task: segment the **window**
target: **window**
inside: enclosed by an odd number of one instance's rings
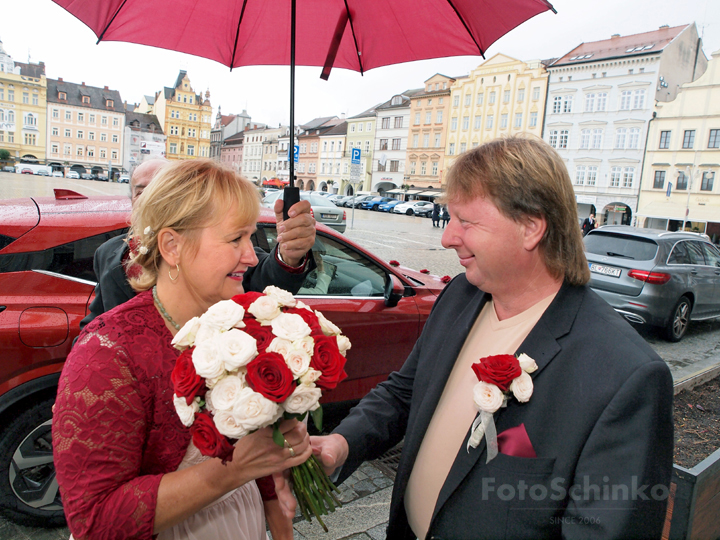
[[[597,98],[596,111],[606,111],[607,95],[607,93],[597,93]]]
[[[94,157],[94,147],[88,147],[87,150],[87,156],[91,158]]]
[[[390,163],[390,172],[398,172],[399,170],[399,161],[397,160],[391,160]]]
[[[582,165],[583,166],[577,166],[576,169],[575,184],[579,186],[580,186],[584,185],[585,181],[586,171],[586,166]]]
[[[711,129],[709,135],[708,148],[720,148],[720,129]]]
[[[52,115],[53,119],[59,119],[59,110],[57,109],[53,109],[52,111]],[[2,99],[1,95],[0,98],[1,99]]]
[[[583,129],[582,131],[581,129],[580,144],[580,149],[588,149],[590,145],[590,142],[591,130],[587,129]]]
[[[55,143],[54,142],[51,146],[51,153],[54,154],[58,154],[59,152],[59,145]]]
[[[57,127],[53,127],[52,130],[52,135],[55,136],[59,136],[59,129]]]
[[[71,153],[71,145],[67,144],[65,144],[64,147],[63,154],[69,156]]]
[[[687,190],[688,188],[688,178],[683,171],[679,171],[676,185],[676,189],[679,190]]]
[[[516,113],[515,116],[514,124],[514,128],[520,128],[522,125],[522,113]]]
[[[1,82],[0,84],[0,100],[4,100],[5,99],[4,92],[4,88]]]
[[[429,98],[427,101],[427,105],[430,106],[432,105],[432,98]]]
[[[451,143],[449,144],[448,153],[450,155],[454,155],[455,153],[455,143]]]
[[[403,126],[403,117],[399,116],[401,117],[395,117],[394,120],[394,127],[397,128],[402,128]]]
[[[600,149],[602,146],[603,128],[597,128],[593,130],[592,137],[592,149]]]
[[[484,93],[482,92],[480,92],[477,94],[476,105],[479,106],[483,105],[484,99]]]
[[[379,148],[381,151],[389,149],[388,148],[388,139],[380,139],[380,146]]]
[[[456,131],[457,129],[458,121],[457,117],[453,117],[451,120],[451,131]]]
[[[590,93],[592,94],[587,94],[585,97],[585,106],[584,111],[587,112],[593,112],[595,104],[595,97],[596,97],[594,93]]]
[[[492,129],[493,127],[493,123],[494,119],[493,115],[488,115],[486,119],[486,129]]]
[[[532,93],[532,100],[534,101],[538,101],[540,98],[540,88],[538,87],[534,87]]]
[[[646,90],[637,90],[634,92],[633,109],[641,109],[644,107],[645,91]]]
[[[115,107],[114,106],[114,101],[109,99],[106,99],[106,107],[111,108]]]
[[[638,149],[639,145],[640,128],[630,128],[628,134],[628,140],[627,149]]]
[[[65,111],[65,120],[67,121],[71,121],[72,119],[72,112],[70,111]]]
[[[510,94],[511,94],[510,90],[505,90],[503,96],[503,103],[509,103],[510,101]]]
[[[503,129],[507,128],[508,126],[508,114],[506,113],[502,113],[501,116],[500,128]]]
[[[529,127],[537,127],[538,113],[536,112],[531,112],[530,114],[529,123]]]
[[[414,117],[414,125],[420,125],[420,114],[421,113],[417,112]]]
[[[549,144],[554,148],[567,148],[569,132],[568,130],[551,130],[550,133]]]
[[[371,122],[367,122],[366,131],[369,132],[372,130],[372,124]],[[359,131],[362,131],[362,127],[361,125]]]
[[[397,138],[392,140],[392,150],[400,150],[401,148],[401,139],[399,138]]]
[[[13,102],[14,102],[14,90],[12,84],[8,89],[8,101]],[[66,99],[66,95],[64,93],[60,93],[60,99]]]
[[[572,111],[573,97],[572,95],[568,95],[563,97],[563,112],[566,113],[571,113]]]
[[[415,173],[416,175],[416,162],[414,161],[413,160],[410,164],[410,174],[414,175]]]
[[[83,147],[81,146],[77,146],[76,149],[76,156],[78,157],[82,157],[83,155]]]
[[[685,130],[684,135],[682,149],[692,149],[694,145],[695,130]]]
[[[77,138],[79,139],[83,139],[84,137],[84,131],[82,130],[77,130]]]
[[[623,170],[623,188],[632,188],[634,183],[635,167],[625,167]]]
[[[471,99],[472,99],[470,94],[466,94],[464,98],[464,103],[465,107],[469,107],[471,104]]]
[[[71,136],[71,130],[69,129],[65,129],[64,131],[64,135],[66,138],[70,138]]]
[[[24,126],[37,126],[37,118],[34,114],[30,113],[26,113],[28,114],[25,114],[23,119],[24,123]]]
[[[621,167],[611,167],[610,183],[610,187],[620,187],[620,182],[621,174],[622,170]]]
[[[474,129],[477,130],[481,129],[482,126],[481,119],[482,121],[482,117],[478,115],[476,117],[475,115],[474,125]]]
[[[703,172],[702,176],[701,187],[701,191],[712,191],[713,187],[714,177],[714,172]]]
[[[108,124],[108,117],[106,116],[102,116],[101,119],[101,125],[103,126],[107,126]]]
[[[460,153],[464,153],[466,151],[467,147],[467,143],[463,142],[460,145]]]
[[[517,95],[517,102],[523,102],[525,98],[525,89],[519,89]]]
[[[430,135],[429,133],[425,133],[423,137],[423,147],[428,148],[430,145]]]
[[[659,150],[660,149],[668,149],[670,144],[670,139],[671,131],[661,131],[660,136]]]
[[[422,161],[421,163],[420,174],[422,175],[426,175],[427,170],[427,163],[426,161]]]
[[[430,124],[432,121],[432,111],[427,111],[426,113],[425,120],[425,124]]]
[[[350,132],[353,133],[354,133],[356,128],[356,124],[351,124],[350,127]],[[416,126],[418,122],[416,120]]]
[[[419,134],[413,134],[412,146],[413,148],[417,148],[419,144]]]
[[[179,133],[179,128],[176,126],[170,126],[170,135],[178,135]]]
[[[458,107],[459,105],[459,101],[460,97],[459,95],[455,95],[454,97],[453,95],[453,107]]]
[[[619,128],[616,130],[615,145],[615,149],[621,149],[625,148],[626,141],[627,129],[625,128]]]
[[[433,161],[432,164],[432,170],[431,174],[435,176],[437,176],[438,172],[438,163],[437,161]]]
[[[27,145],[32,145],[32,146],[36,145],[36,134],[25,133],[24,136],[24,144]]]
[[[382,126],[381,124],[382,129],[389,129],[390,127],[390,119],[389,117],[385,117],[383,118],[382,119]]]
[[[100,141],[105,142],[107,141],[107,134],[105,133],[101,133],[100,136]]]
[[[117,134],[113,134],[112,137],[112,142],[114,143],[118,143],[119,141],[118,136]]]
[[[118,151],[116,150],[112,150],[111,158],[114,162],[115,161],[118,159]]]
[[[80,123],[84,123],[84,113],[79,112],[78,114],[77,112],[77,122]]]
[[[587,171],[586,181],[586,185],[590,186],[594,186],[596,184],[597,172],[597,166],[588,166]]]
[[[94,124],[95,124],[95,116],[94,114],[90,114],[89,117],[89,123]]]
[[[621,94],[620,110],[630,110],[631,106],[632,98],[632,91],[622,91]]]
[[[493,91],[490,93],[489,100],[489,104],[495,104],[496,100],[496,93],[497,92]]]
[[[100,159],[104,159],[103,160],[107,158],[107,151],[105,148],[101,148],[99,152],[100,154]],[[176,153],[172,148],[172,144],[171,147],[171,153]]]
[[[560,96],[555,96],[553,99],[553,105],[552,112],[555,113],[560,113],[562,105],[562,97]]]
[[[655,171],[654,175],[653,186],[654,189],[665,189],[665,181],[666,171]]]
[[[463,118],[462,125],[462,129],[463,131],[467,131],[469,128],[469,116],[464,116]]]
[[[367,155],[370,151],[371,142],[370,140],[366,140],[365,143],[365,152]]]
[[[434,142],[434,146],[435,148],[439,148],[441,145],[441,137],[440,133],[436,133],[435,135]]]
[[[443,112],[442,110],[438,110],[436,113],[436,123],[442,123],[443,121]]]

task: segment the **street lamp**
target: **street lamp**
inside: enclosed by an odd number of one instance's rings
[[[686,225],[687,220],[689,215],[689,206],[690,192],[692,185],[693,175],[693,171],[690,166],[687,166],[685,170],[685,175],[687,178],[687,189],[686,210],[684,218],[682,230],[685,231]]]

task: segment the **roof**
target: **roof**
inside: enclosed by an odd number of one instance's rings
[[[188,73],[184,70],[180,70],[175,84],[173,88],[178,88],[180,85],[183,79],[187,74]]]
[[[119,91],[108,89],[108,87],[101,88],[63,81],[62,79],[47,79],[47,101],[50,103],[62,103],[82,107],[111,111],[124,112],[124,103],[120,95]],[[65,92],[67,96],[66,100],[59,100],[59,92]],[[90,104],[82,103],[82,96],[86,96],[90,98]],[[113,106],[107,106],[107,100],[112,100]]]
[[[126,125],[132,128],[138,128],[143,131],[149,131],[161,134],[163,134],[162,125],[154,114],[147,114],[132,112],[125,112],[126,120]]]
[[[554,62],[550,67],[555,67],[563,65],[569,65],[642,55],[653,54],[660,52],[690,25],[671,27],[665,26],[653,31],[625,36],[615,35],[609,39],[581,44]]]
[[[303,129],[308,130],[317,128],[323,126],[332,120],[337,119],[337,116],[330,116],[326,117],[319,117],[314,119],[307,123],[300,126]]]
[[[355,119],[371,117],[375,117],[376,115],[376,108],[383,104],[381,103],[378,104],[357,115],[350,117],[350,119]]]
[[[223,140],[223,143],[234,142],[238,142],[236,141],[242,142],[246,133],[243,131],[241,131],[236,134],[232,135],[228,137]]]
[[[328,136],[347,135],[347,125],[348,125],[346,121],[342,121],[341,123],[334,126],[328,130],[322,133],[323,136]]]
[[[231,115],[233,114],[229,115],[221,115],[221,119],[220,124],[224,127],[228,125],[235,119],[237,115]]]
[[[40,78],[45,75],[45,65],[43,61],[38,64],[28,63],[24,63],[16,61],[14,63],[16,67],[20,67],[20,71],[21,75],[28,77],[35,78]]]
[[[151,96],[145,95],[144,97],[148,105],[153,105],[155,102],[155,96]]]
[[[409,107],[410,102],[410,98],[420,93],[424,93],[424,88],[420,88],[418,89],[410,89],[403,92],[394,96],[389,100],[382,104],[377,107],[377,109],[386,109],[401,108],[405,108]],[[402,97],[401,104],[392,105],[392,100],[398,95]]]

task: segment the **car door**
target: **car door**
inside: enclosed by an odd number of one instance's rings
[[[714,283],[716,279],[714,268],[710,267],[706,262],[703,247],[703,242],[694,240],[685,241],[690,262],[690,275],[695,295],[695,305],[693,309],[693,317],[703,317],[708,315],[712,310],[714,291]]]
[[[714,246],[708,243],[705,242],[701,243],[705,257],[705,261],[709,268],[708,272],[712,274],[710,278],[713,282],[713,293],[711,299],[710,306],[708,306],[708,311],[715,315],[720,315],[720,251]]]
[[[314,309],[318,310],[339,327],[352,343],[352,348],[347,355],[346,371],[349,377],[333,391],[324,395],[323,402],[334,402],[360,398],[382,381],[392,372],[400,368],[411,351],[419,335],[420,329],[420,316],[418,306],[410,287],[406,283],[407,294],[401,298],[395,307],[385,306],[384,290],[390,273],[381,262],[370,257],[351,244],[333,236],[318,231],[313,251],[318,269],[311,271],[296,296]],[[271,250],[276,242],[276,230],[274,225],[264,224],[256,235],[265,237],[266,245],[259,244],[265,249]]]

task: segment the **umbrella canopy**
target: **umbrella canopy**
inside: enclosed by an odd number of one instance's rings
[[[326,76],[332,66],[363,72],[377,67],[410,61],[462,55],[482,55],[493,42],[529,18],[553,8],[547,0],[296,0],[296,64],[304,66],[324,66]],[[53,0],[92,29],[100,41],[121,41],[147,45],[208,58],[230,67],[254,65],[291,65],[291,0]]]

